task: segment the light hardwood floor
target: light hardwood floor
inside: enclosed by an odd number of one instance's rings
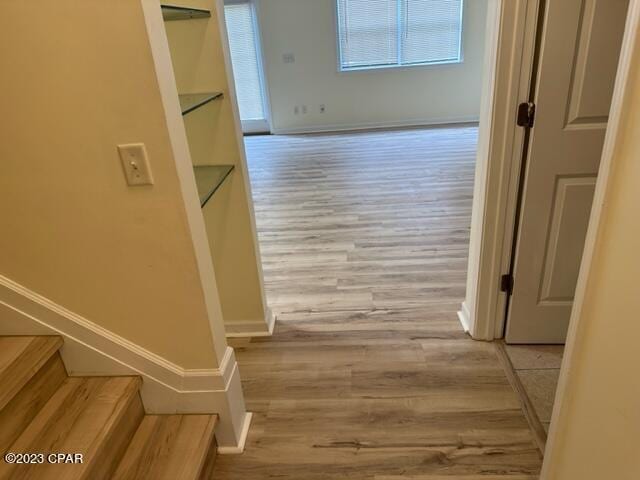
[[[541,460],[518,401],[498,361],[493,344],[471,341],[462,331],[455,315],[464,294],[477,128],[469,127],[278,137],[250,137],[246,139],[268,300],[278,317],[274,336],[235,344],[249,410],[256,412],[244,455],[218,457],[213,478],[222,480],[283,479],[356,479],[447,478],[536,478]]]

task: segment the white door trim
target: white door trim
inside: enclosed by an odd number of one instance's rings
[[[264,54],[264,44],[261,23],[261,6],[259,2],[255,0],[251,0],[254,11],[254,26],[256,34],[256,47],[258,58],[258,68],[261,80],[261,84],[263,99],[263,106],[265,115],[266,131],[270,133],[272,132],[272,107],[270,95],[269,82],[267,76],[265,59]],[[252,132],[254,133],[260,130],[255,129],[253,130],[248,130],[247,133]]]
[[[640,0],[630,0],[629,10],[609,119],[598,177],[596,184],[593,205],[577,284],[563,359],[541,474],[540,480],[551,480],[551,470],[553,465],[560,461],[562,453],[556,448],[561,433],[558,428],[562,419],[568,415],[569,407],[569,378],[574,366],[579,360],[575,354],[575,346],[581,333],[580,324],[587,283],[589,279],[594,251],[603,226],[601,219],[604,204],[609,188],[612,165],[621,145],[621,137],[623,133],[620,126],[625,114],[625,105],[633,87],[630,82],[630,73],[640,65],[640,45],[637,40],[640,34]]]
[[[474,191],[466,297],[459,313],[459,319],[475,340],[491,340],[503,337],[506,296],[500,290],[500,275],[508,272],[511,254],[520,170],[525,139],[524,130],[515,124],[518,104],[529,100],[534,62],[536,32],[540,0],[489,0],[488,10],[485,64],[487,69],[483,82],[478,151]]]

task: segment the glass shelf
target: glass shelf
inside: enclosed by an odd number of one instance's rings
[[[209,10],[187,7],[166,4],[162,4],[161,7],[164,21],[187,20],[212,17]]]
[[[185,94],[179,95],[179,99],[182,115],[185,115],[189,113],[214,100],[222,97],[222,92],[209,92],[207,93],[203,93]]]
[[[235,166],[231,165],[217,165],[213,166],[193,166],[198,194],[200,199],[201,207],[204,207],[205,205],[233,170]]]

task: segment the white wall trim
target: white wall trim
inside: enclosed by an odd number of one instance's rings
[[[9,309],[15,313],[0,323],[0,335],[23,335],[49,333],[60,335],[67,341],[77,343],[104,357],[104,362],[94,363],[90,361],[76,362],[76,357],[69,357],[66,365],[69,372],[74,375],[105,375],[122,372],[122,367],[131,373],[161,384],[175,391],[201,391],[225,389],[230,377],[235,359],[232,347],[227,347],[219,368],[203,369],[185,369],[117,335],[9,279],[0,274],[0,304],[5,312]],[[110,362],[117,364],[110,368],[104,367]]]
[[[261,6],[260,2],[256,0],[249,0],[253,7],[253,11],[255,16],[254,21],[254,27],[256,31],[257,41],[257,51],[259,63],[259,72],[261,80],[261,89],[263,97],[263,105],[265,112],[267,128],[268,132],[271,132],[272,116],[271,114],[272,110],[270,95],[269,82],[265,66],[263,47],[264,41],[263,42],[262,28],[260,20],[261,16],[260,10]],[[251,130],[247,130],[249,133]]]
[[[230,346],[226,348],[219,368],[203,369],[185,369],[104,328],[9,279],[0,275],[0,335],[60,335],[65,341],[60,353],[70,376],[103,376],[138,375],[142,378],[141,397],[147,413],[218,413],[222,430],[241,430],[246,420],[232,428],[228,415],[228,393],[239,380],[238,371],[234,351]],[[221,446],[239,447],[234,435],[224,433],[217,438]]]
[[[253,413],[248,413],[245,417],[242,428],[239,441],[237,446],[218,446],[217,453],[223,455],[232,455],[239,454],[243,453],[246,445],[246,441],[248,436],[248,433],[253,415]]]
[[[272,133],[280,135],[306,134],[309,133],[326,133],[344,131],[350,131],[407,127],[413,127],[430,126],[465,123],[478,123],[479,116],[467,116],[465,117],[447,117],[423,119],[416,119],[404,121],[382,122],[371,122],[338,124],[332,124],[308,126],[276,128],[272,128]]]
[[[463,302],[461,305],[461,310],[457,312],[458,318],[462,326],[465,333],[470,333],[470,327],[469,312],[467,308],[465,303]]]
[[[595,191],[589,225],[585,241],[585,246],[580,268],[560,374],[541,473],[540,480],[552,480],[552,469],[561,461],[563,453],[560,449],[560,439],[563,433],[563,424],[571,408],[571,382],[572,374],[580,360],[577,356],[576,347],[581,335],[580,323],[595,250],[601,234],[602,225],[602,214],[610,184],[612,168],[622,142],[623,132],[620,126],[626,112],[627,101],[634,87],[631,83],[631,75],[640,62],[640,45],[638,41],[640,34],[640,0],[631,0],[618,68],[609,119]]]
[[[528,101],[532,74],[539,0],[490,0],[487,21],[486,71],[483,88],[476,174],[474,191],[466,298],[464,302],[467,314],[468,327],[473,338],[479,340],[491,340],[502,337],[506,297],[500,290],[500,275],[508,272],[513,237],[518,184],[524,141],[524,130],[515,126],[515,117],[518,104]]]
[[[265,320],[260,319],[258,320],[235,322],[226,322],[226,338],[232,338],[257,337],[267,337],[272,335],[274,330],[276,320],[276,316],[269,307],[267,308],[265,314]]]
[[[270,128],[267,120],[242,120],[242,132],[245,134],[270,134]]]

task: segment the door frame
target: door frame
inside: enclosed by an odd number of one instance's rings
[[[475,340],[492,340],[503,337],[506,295],[499,290],[499,276],[508,271],[514,232],[514,222],[519,173],[524,145],[524,131],[514,127],[516,105],[528,100],[529,83],[533,73],[537,17],[530,14],[540,6],[539,0],[489,0],[487,27],[487,51],[485,61],[486,69],[483,90],[471,232],[467,294],[459,315],[462,324]],[[604,227],[601,218],[609,184],[611,168],[623,135],[620,126],[625,114],[624,106],[631,92],[630,75],[640,64],[640,0],[630,0],[629,9],[609,118],[587,235],[573,305],[540,480],[551,480],[552,468],[563,459],[559,450],[561,433],[558,426],[567,415],[570,408],[570,373],[579,360],[575,347],[581,334],[580,321],[596,243]]]
[[[266,71],[266,64],[265,64],[263,47],[264,43],[261,25],[261,4],[256,0],[249,0],[253,8],[254,14],[254,27],[256,34],[256,50],[258,58],[258,68],[261,81],[262,94],[263,98],[263,107],[265,115],[265,120],[267,124],[268,132],[270,135],[272,132],[272,108],[270,94],[269,84]],[[264,133],[255,128],[251,129],[251,125],[246,133]]]
[[[518,104],[529,101],[533,73],[538,19],[541,0],[489,0],[488,4],[483,86],[481,100],[480,121],[473,201],[466,295],[458,315],[463,327],[474,339],[489,341],[503,337],[507,297],[500,289],[500,275],[509,273],[515,230],[515,222],[521,165],[525,147],[525,130],[515,124]]]
[[[507,294],[501,291],[500,276],[510,273],[513,243],[516,235],[516,217],[522,160],[525,153],[525,129],[516,126],[517,105],[529,101],[535,66],[536,40],[538,32],[539,11],[545,0],[488,0],[487,31],[484,75],[472,213],[466,294],[458,315],[464,329],[473,339],[489,341],[503,338],[506,322]],[[637,0],[631,0],[627,21],[631,21],[632,7]],[[636,26],[627,22],[625,35]],[[625,74],[621,59],[618,74]]]

